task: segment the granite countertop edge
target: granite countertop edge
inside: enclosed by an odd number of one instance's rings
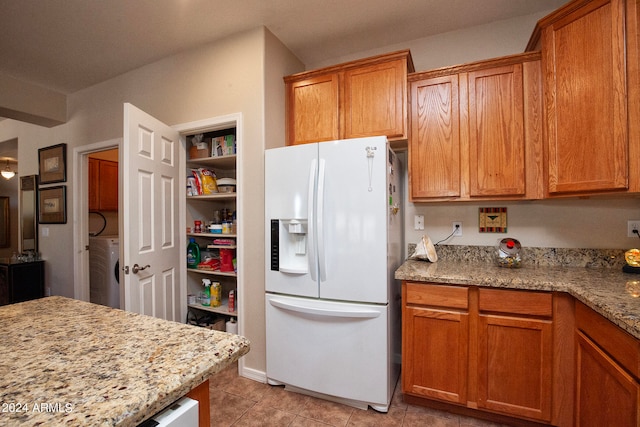
[[[640,275],[625,273],[618,269],[608,268],[526,266],[520,268],[502,268],[492,263],[482,262],[466,262],[458,260],[440,260],[434,263],[418,260],[407,260],[395,271],[395,278],[401,280],[482,287],[567,293],[640,340],[640,298],[634,295],[640,295]]]

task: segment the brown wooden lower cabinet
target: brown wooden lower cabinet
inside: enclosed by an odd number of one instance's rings
[[[432,402],[446,402],[458,408],[481,410],[476,415],[505,422],[503,416],[522,419],[522,424],[535,423],[570,425],[566,420],[571,417],[572,404],[563,410],[553,412],[554,398],[553,391],[557,386],[554,376],[554,367],[563,365],[555,363],[554,354],[568,355],[554,350],[554,302],[552,293],[481,288],[462,286],[403,282],[403,328],[402,379],[403,393],[407,396],[427,399]],[[573,328],[568,330],[566,340],[571,348]]]
[[[640,422],[640,385],[638,381],[638,371],[640,367],[640,346],[637,339],[630,335],[582,304],[576,303],[576,341],[577,345],[576,360],[576,416],[575,425],[612,426],[638,426]]]
[[[466,404],[468,346],[469,324],[467,289],[460,287],[438,286],[425,286],[417,284],[407,284],[404,288],[405,301],[410,301],[404,307],[403,336],[403,359],[402,382],[404,386],[404,392],[454,403]]]

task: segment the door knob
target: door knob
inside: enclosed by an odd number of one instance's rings
[[[138,272],[146,269],[150,267],[150,265],[147,265],[143,267],[140,267],[136,262],[132,268],[132,270],[133,274],[137,274]]]

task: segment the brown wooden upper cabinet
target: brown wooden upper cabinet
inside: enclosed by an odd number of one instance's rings
[[[638,0],[575,0],[539,21],[526,50],[541,50],[544,81],[545,123],[545,156],[547,172],[547,197],[557,196],[619,192],[636,193],[640,191],[640,98],[638,16]]]
[[[96,211],[118,211],[118,162],[89,158],[89,210]]]
[[[407,73],[415,71],[409,50],[405,50],[342,64],[312,71],[304,72],[285,77],[287,145],[301,144],[347,138],[384,135],[393,141],[407,139]]]
[[[410,136],[408,146],[410,199],[415,202],[426,201],[488,199],[534,199],[542,197],[542,99],[540,53],[527,53],[409,75],[410,111]]]

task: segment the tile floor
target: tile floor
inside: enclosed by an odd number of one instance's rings
[[[272,386],[238,376],[236,363],[210,378],[211,427],[270,426],[310,427],[345,426],[360,426],[383,427],[390,426],[422,427],[426,426],[447,427],[497,427],[501,425],[466,417],[406,404],[402,401],[402,395],[397,388],[388,414],[379,413],[371,409],[365,411],[348,406],[287,391],[282,387]]]

